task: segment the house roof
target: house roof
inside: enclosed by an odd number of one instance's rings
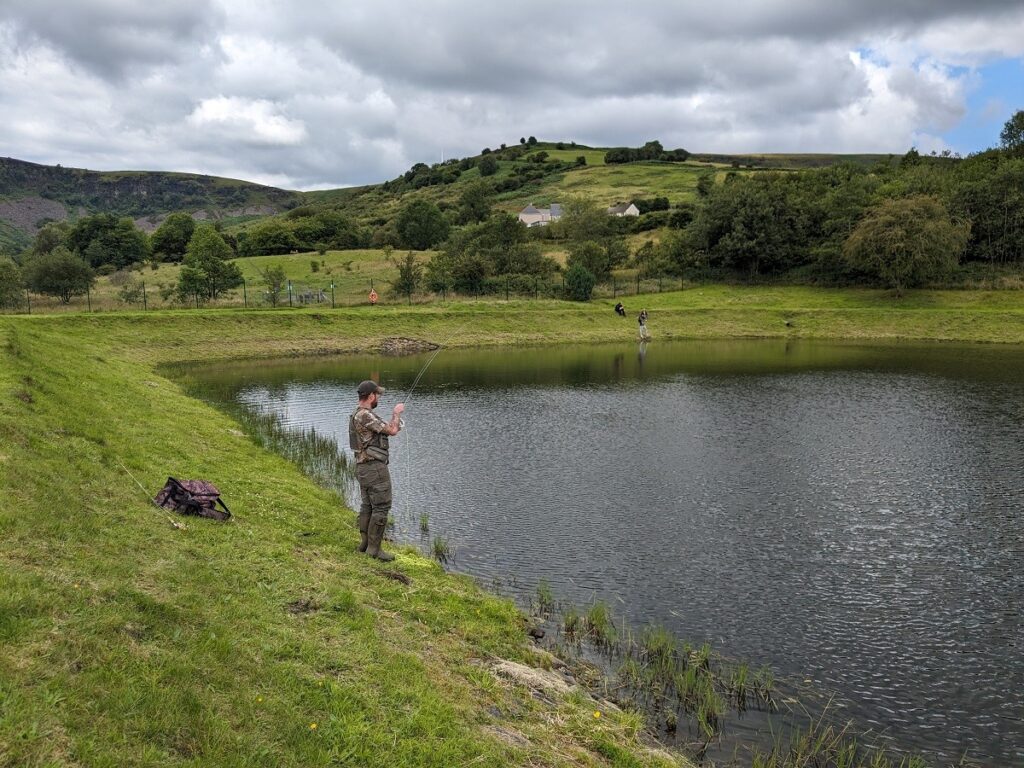
[[[529,204],[519,213],[522,215],[534,215],[542,213],[540,210],[533,206],[533,204]]]
[[[557,203],[552,203],[550,207],[550,215],[553,217],[561,217],[562,213],[562,206]]]
[[[628,203],[619,203],[615,205],[608,208],[608,213],[614,214],[623,213],[629,209],[633,205],[631,201]]]

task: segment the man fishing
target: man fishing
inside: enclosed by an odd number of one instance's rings
[[[356,465],[356,474],[361,490],[361,504],[358,520],[361,537],[359,550],[379,560],[392,561],[395,557],[382,549],[383,539],[392,502],[392,488],[389,467],[389,436],[397,435],[402,426],[400,417],[405,407],[403,403],[396,403],[390,422],[386,422],[373,412],[385,390],[372,380],[360,382],[357,388],[359,400],[357,410],[350,416],[349,425],[350,446],[355,451]]]

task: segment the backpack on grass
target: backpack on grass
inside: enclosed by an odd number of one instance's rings
[[[158,493],[154,500],[157,506],[186,515],[193,515],[220,521],[228,520],[232,515],[220,496],[220,492],[212,483],[202,480],[191,480],[181,481],[169,476],[166,484]]]

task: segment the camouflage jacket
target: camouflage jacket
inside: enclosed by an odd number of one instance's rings
[[[349,425],[350,441],[350,447],[355,451],[356,463],[362,463],[375,460],[387,463],[389,459],[388,423],[375,414],[371,409],[359,407],[351,416]]]

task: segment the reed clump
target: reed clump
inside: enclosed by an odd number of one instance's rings
[[[450,543],[445,539],[439,536],[435,536],[432,541],[431,552],[433,558],[442,563],[447,563],[453,558],[454,551]]]

